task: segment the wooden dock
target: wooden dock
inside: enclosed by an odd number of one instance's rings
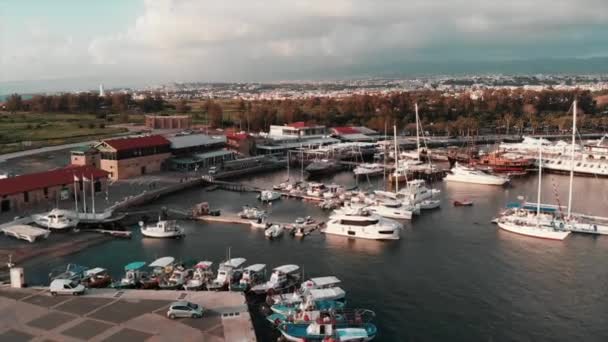
[[[14,237],[18,239],[24,240],[32,243],[41,238],[47,239],[50,233],[50,230],[35,227],[28,225],[20,224],[18,225],[14,225],[4,228],[1,230],[5,235]]]

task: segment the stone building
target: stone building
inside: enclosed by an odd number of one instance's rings
[[[192,122],[190,115],[173,115],[169,116],[153,115],[145,115],[145,126],[151,129],[190,129]]]

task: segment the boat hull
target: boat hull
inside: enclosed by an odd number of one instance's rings
[[[503,230],[516,234],[531,237],[552,240],[556,240],[561,241],[565,239],[571,233],[568,231],[559,231],[550,229],[538,228],[531,226],[524,226],[516,224],[509,222],[502,222],[498,221],[498,226]]]
[[[175,231],[169,232],[156,232],[141,228],[140,230],[142,235],[145,237],[152,238],[180,238],[184,236],[185,235],[183,232],[179,231],[179,232]]]
[[[509,181],[505,179],[492,179],[488,178],[486,179],[480,178],[474,179],[463,177],[456,176],[449,174],[445,176],[444,181],[449,182],[456,182],[473,184],[503,186]]]
[[[392,234],[385,234],[370,230],[366,231],[360,230],[351,230],[347,228],[337,227],[332,227],[328,226],[323,233],[327,234],[341,236],[356,239],[381,240],[396,240],[400,239],[399,229],[393,229]]]

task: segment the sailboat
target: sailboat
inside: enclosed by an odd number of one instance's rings
[[[553,217],[546,218],[545,214],[541,214],[542,174],[542,146],[539,146],[539,162],[538,180],[537,203],[536,216],[527,216],[523,217],[514,213],[502,216],[497,221],[499,228],[509,232],[526,236],[555,240],[564,240],[571,232],[564,229],[563,221],[553,219]]]

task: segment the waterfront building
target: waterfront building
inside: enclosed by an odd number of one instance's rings
[[[42,172],[22,175],[0,179],[0,212],[21,211],[37,204],[46,203],[54,205],[60,201],[74,201],[74,183],[79,184],[77,193],[80,198],[82,186],[86,183],[88,187],[91,184],[84,181],[84,178],[94,181],[93,187],[96,192],[105,191],[107,186],[108,172],[86,165],[81,166],[77,165],[71,165],[63,168]],[[74,181],[78,178],[78,182]]]
[[[344,127],[335,127],[330,129],[332,134],[342,141],[347,142],[373,142],[377,141],[382,137],[379,137],[377,132],[368,128],[364,127],[342,126]]]
[[[100,167],[101,156],[98,150],[90,146],[83,146],[74,149],[70,151],[71,156],[70,161],[70,165],[83,166],[88,165],[96,168]]]
[[[166,138],[170,141],[171,153],[175,156],[185,156],[199,153],[203,153],[215,150],[223,149],[226,145],[227,140],[226,136],[222,135],[192,134],[180,134]]]
[[[191,127],[192,121],[191,117],[188,115],[173,115],[169,116],[155,115],[145,115],[145,127],[152,129],[188,129]]]
[[[271,125],[268,136],[272,139],[273,138],[286,139],[284,138],[299,139],[305,139],[320,138],[325,136],[328,134],[325,126],[319,125],[309,125],[304,122],[294,122],[294,123],[283,125]]]
[[[217,150],[204,153],[199,153],[188,156],[174,158],[170,159],[169,166],[170,169],[176,171],[190,171],[201,170],[213,166],[219,166],[228,161],[236,159],[236,152],[229,150]]]
[[[171,155],[170,150],[171,142],[164,137],[159,135],[148,135],[104,140],[94,147],[100,151],[101,156],[100,161],[100,168],[108,172],[113,180],[123,179],[160,171],[165,168],[165,164],[167,160]]]

